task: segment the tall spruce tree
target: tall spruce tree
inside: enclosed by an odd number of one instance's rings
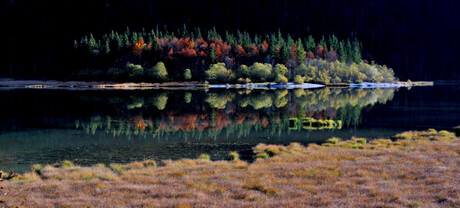
[[[308,39],[306,45],[306,47],[307,51],[311,51],[314,52],[316,48],[316,44],[314,38],[310,35],[309,34]]]

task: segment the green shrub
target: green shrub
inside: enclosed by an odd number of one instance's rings
[[[273,73],[276,75],[280,75],[285,76],[288,72],[288,70],[286,66],[282,64],[276,64],[274,68],[273,66]]]
[[[285,84],[289,81],[288,80],[285,76],[278,74],[275,79],[275,82],[281,84]]]
[[[232,160],[238,160],[239,158],[239,154],[236,152],[230,152],[229,155],[229,159]]]
[[[162,62],[158,62],[154,67],[147,69],[147,76],[151,79],[161,81],[166,81],[168,78],[168,73],[164,63]]]
[[[192,93],[190,92],[186,92],[184,95],[184,100],[187,104],[191,102],[192,97]]]
[[[190,69],[186,69],[184,72],[184,78],[187,82],[188,81],[192,79],[192,74]]]
[[[233,72],[229,69],[226,69],[225,64],[226,63],[220,63],[216,64],[212,64],[209,68],[209,69],[205,71],[206,79],[207,80],[211,82],[218,83],[226,83],[232,80],[233,80],[234,76]]]
[[[257,62],[252,65],[249,68],[251,79],[252,80],[258,82],[263,82],[273,80],[272,73],[272,66],[271,64],[267,64],[257,63]]]
[[[294,78],[294,83],[297,84],[303,84],[305,81],[305,77],[299,76],[301,75],[296,75]]]
[[[134,80],[138,81],[142,79],[144,75],[144,71],[142,66],[140,65],[135,65],[131,63],[126,65],[126,70],[129,75],[129,80],[133,81]]]
[[[210,160],[211,156],[210,158],[210,155],[206,154],[202,154],[197,158],[201,159]]]

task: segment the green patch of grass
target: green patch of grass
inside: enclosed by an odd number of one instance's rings
[[[434,129],[430,128],[429,130],[428,128],[428,133],[435,134],[438,132]]]
[[[228,156],[230,160],[234,161],[232,160],[238,160],[239,158],[239,154],[236,152],[230,152]]]
[[[258,158],[266,159],[270,157],[269,156],[267,153],[263,152],[261,153],[259,153],[255,156]]]
[[[156,161],[152,160],[147,160],[143,161],[143,163],[144,167],[156,167],[157,165]]]
[[[449,136],[450,133],[448,131],[444,130],[443,130],[438,133],[442,136]]]
[[[340,138],[336,138],[335,137],[331,138],[325,141],[328,143],[336,145],[337,144],[340,142]]]
[[[211,159],[210,155],[206,154],[202,154],[197,158],[201,159],[210,160]]]
[[[407,207],[410,208],[417,208],[422,206],[423,204],[420,202],[411,202],[407,204]]]
[[[61,167],[64,168],[69,168],[74,166],[74,163],[68,160],[65,160],[61,163]]]
[[[32,171],[39,175],[42,175],[43,173],[43,166],[39,164],[36,164],[31,166]]]

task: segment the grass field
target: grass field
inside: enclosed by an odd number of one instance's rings
[[[11,180],[2,183],[2,192],[0,206],[13,207],[172,207],[410,207],[460,207],[460,139],[452,133],[445,131],[438,132],[432,129],[424,132],[407,132],[396,135],[395,140],[383,139],[368,141],[362,138],[355,138],[345,141],[335,138],[329,139],[327,143],[320,145],[313,144],[306,147],[296,143],[286,146],[268,145],[260,144],[253,148],[256,160],[253,164],[238,160],[238,154],[233,152],[228,156],[234,160],[222,161],[210,161],[205,154],[198,159],[186,159],[175,161],[164,161],[160,167],[153,161],[143,161],[127,164],[97,165],[90,167],[79,167],[66,160],[60,164],[43,166],[35,165],[32,172],[19,175]]]

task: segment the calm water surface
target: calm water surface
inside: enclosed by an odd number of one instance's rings
[[[29,170],[30,165],[35,163],[50,164],[65,160],[70,160],[82,165],[89,165],[97,163],[127,162],[145,159],[163,160],[168,159],[194,158],[203,153],[210,154],[213,159],[225,159],[229,151],[238,151],[243,155],[243,159],[250,159],[251,147],[259,143],[288,144],[292,142],[309,143],[320,143],[333,136],[347,139],[353,136],[374,138],[379,137],[388,137],[405,130],[421,130],[429,128],[448,129],[460,124],[460,85],[456,84],[394,89],[366,89],[328,88],[309,90],[248,91],[243,90],[175,91],[152,90],[148,91],[85,91],[30,89],[0,90],[0,169],[23,171]],[[329,119],[342,122],[342,127],[326,128],[304,128],[300,122],[293,124],[288,120],[301,120],[305,118],[312,118],[320,120]]]

